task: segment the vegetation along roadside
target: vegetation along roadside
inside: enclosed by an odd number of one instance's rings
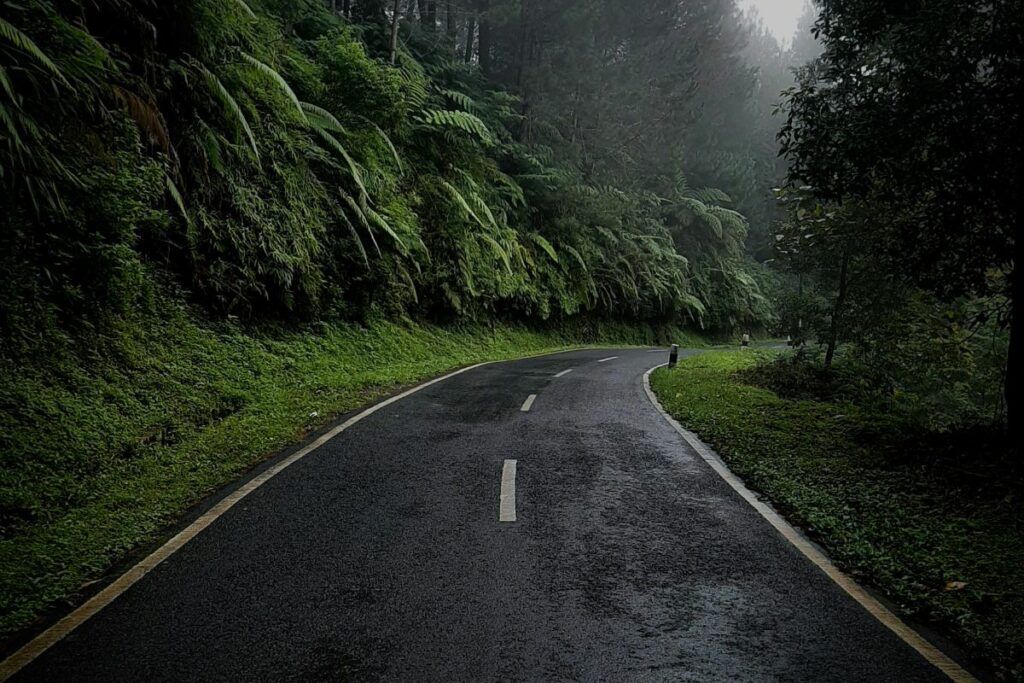
[[[153,321],[121,345],[121,354],[85,361],[65,356],[46,369],[13,370],[0,388],[0,446],[5,454],[5,466],[0,473],[0,523],[0,636],[26,625],[43,609],[68,598],[140,544],[149,540],[186,508],[277,449],[300,440],[306,432],[397,388],[472,363],[510,358],[590,343],[647,344],[658,338],[651,328],[606,325],[542,331],[507,325],[450,329],[383,322],[363,326],[319,325],[306,331],[248,334],[236,327],[202,327],[181,314],[167,321]]]
[[[932,450],[925,466],[908,454],[906,433],[885,412],[848,401],[782,397],[771,389],[771,361],[756,353],[710,352],[683,360],[675,370],[661,369],[652,374],[652,387],[667,411],[716,449],[732,470],[823,546],[842,569],[884,593],[905,616],[934,625],[961,642],[969,652],[1014,680],[1024,675],[1024,568],[1018,560],[1024,553],[1019,489],[995,471],[980,481],[959,470],[944,469]],[[986,445],[978,442],[964,449]]]

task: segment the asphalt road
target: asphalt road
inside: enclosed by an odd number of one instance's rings
[[[256,490],[120,597],[17,675],[19,681],[145,681],[429,680],[940,681],[944,676],[859,606],[787,542],[688,447],[648,401],[641,375],[665,356],[634,350],[581,352],[486,366],[435,384],[364,419]],[[516,460],[515,522],[498,521],[505,460]],[[528,413],[520,409],[530,394],[537,395]]]

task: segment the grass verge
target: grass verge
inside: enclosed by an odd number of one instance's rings
[[[656,341],[654,330],[642,327],[589,325],[559,330],[537,331],[515,326],[444,328],[377,322],[366,327],[318,325],[302,332],[247,333],[234,326],[211,327],[197,322],[183,310],[158,320],[133,321],[112,339],[87,350],[66,348],[33,363],[3,361],[0,387],[0,577],[0,637],[30,625],[43,610],[71,601],[78,590],[148,540],[201,498],[276,451],[342,414],[407,385],[461,366],[596,343],[644,344]]]
[[[1002,677],[1024,680],[1024,513],[1017,498],[966,492],[932,476],[927,467],[910,466],[880,455],[867,444],[887,422],[852,404],[783,399],[768,390],[745,383],[737,373],[756,364],[757,352],[709,353],[683,360],[675,370],[661,369],[652,374],[652,387],[667,411],[717,450],[733,471],[751,487],[768,497],[792,522],[804,528],[844,570],[885,593],[906,616],[932,624],[962,643],[970,655],[995,667]]]

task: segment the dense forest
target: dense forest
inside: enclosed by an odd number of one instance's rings
[[[984,8],[945,2],[923,13],[871,3],[806,5],[799,32],[785,49],[733,0],[614,2],[501,0],[298,2],[34,2],[3,4],[3,232],[0,245],[3,357],[16,361],[58,349],[94,350],[126,330],[125,322],[185,302],[204,318],[253,324],[394,319],[439,322],[606,320],[681,326],[719,336],[764,331],[819,343],[819,363],[828,375],[858,375],[846,388],[942,429],[1003,422],[1014,391],[993,392],[1007,374],[1018,169],[1005,161],[1018,149],[1019,19],[1011,1]],[[916,61],[936,34],[948,48]]]
[[[777,212],[770,190],[782,178],[771,113],[789,65],[773,39],[746,24],[732,2],[686,3],[650,0],[641,9],[618,2],[344,2],[197,2],[4,3],[4,140],[3,327],[8,353],[154,305],[156,295],[173,289],[216,316],[295,320],[389,316],[548,319],[582,314],[658,322],[677,322],[721,332],[774,325],[770,275],[748,254],[767,256],[767,237]],[[758,41],[774,71],[768,84],[749,58]]]

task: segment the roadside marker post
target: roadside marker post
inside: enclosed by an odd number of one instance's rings
[[[676,367],[678,359],[678,350],[679,348],[677,344],[672,344],[670,352],[670,357],[668,367],[671,369]]]

